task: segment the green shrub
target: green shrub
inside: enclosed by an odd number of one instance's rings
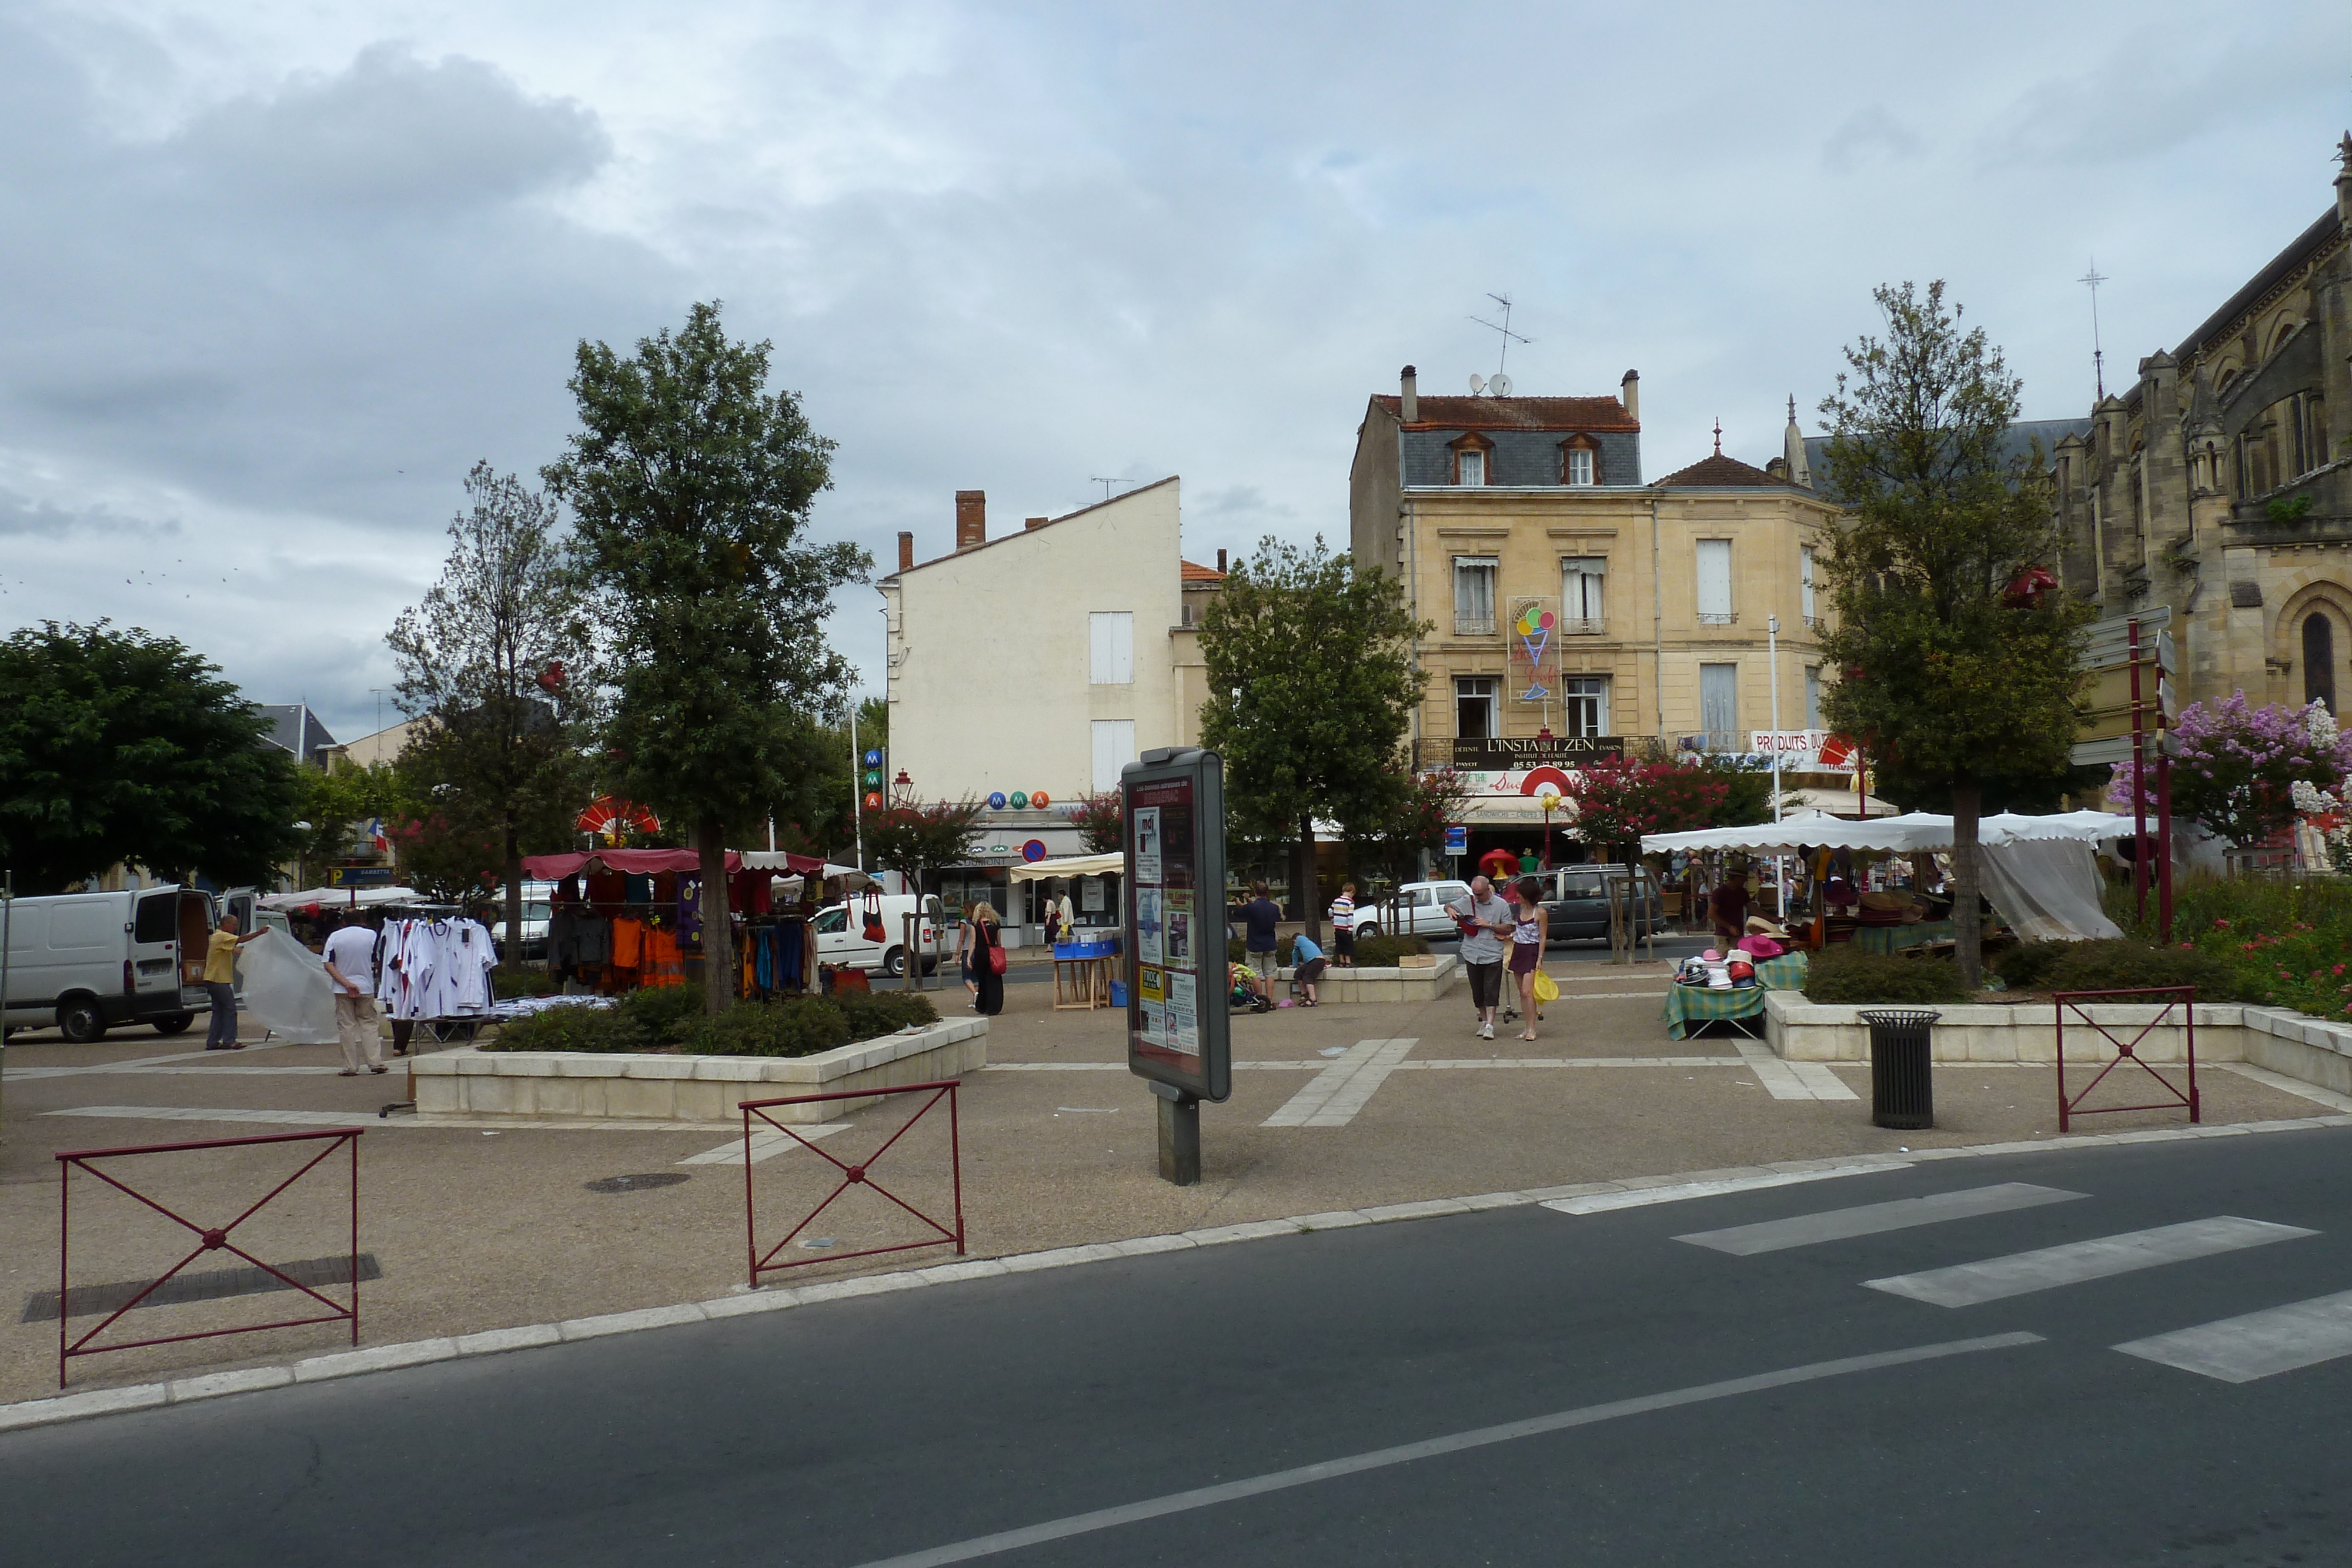
[[[1992,956],[1988,966],[2011,991],[2025,991],[2046,988],[2046,977],[2073,944],[2063,942],[2024,941]]]
[[[639,989],[624,999],[620,1008],[656,1042],[667,1043],[677,1041],[682,1030],[704,1014],[705,992],[700,983],[688,982],[677,986]]]
[[[494,996],[499,999],[541,997],[555,994],[557,982],[553,975],[543,967],[508,964],[494,968],[491,974]]]
[[[1432,951],[1428,937],[1416,935],[1384,935],[1360,938],[1356,945],[1355,962],[1360,967],[1395,967],[1401,956],[1407,955],[1426,955]]]
[[[608,1053],[646,1051],[656,1041],[625,1009],[569,1006],[551,1009],[499,1025],[495,1037],[482,1043],[481,1050],[500,1051],[552,1051]]]
[[[1811,1001],[1834,1004],[1927,1004],[1967,1000],[1950,960],[1866,952],[1848,943],[1825,947],[1811,956],[1803,994]]]
[[[2195,985],[2202,1000],[2222,1000],[2234,998],[2242,988],[2237,968],[2219,956],[2188,946],[2160,948],[2125,938],[2046,945],[2063,949],[2048,967],[2035,988],[2058,991],[2142,988]]]
[[[939,1013],[930,997],[919,993],[888,991],[871,993],[845,993],[834,1000],[847,1019],[850,1040],[859,1040],[894,1033],[910,1025],[926,1026],[939,1021]]]
[[[740,1003],[714,1017],[697,1017],[677,1029],[680,1050],[688,1053],[801,1058],[847,1044],[852,1040],[849,1019],[837,1003],[823,998],[803,998],[785,1001]]]

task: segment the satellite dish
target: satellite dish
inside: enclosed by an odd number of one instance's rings
[[[1509,395],[1511,389],[1510,379],[1506,375],[1499,373],[1486,382],[1486,391],[1489,395],[1503,397]]]
[[[1473,395],[1477,395],[1483,392],[1486,384],[1485,379],[1480,374],[1473,373],[1469,378],[1469,387]]]

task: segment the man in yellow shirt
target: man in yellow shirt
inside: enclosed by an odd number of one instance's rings
[[[234,988],[236,948],[259,937],[266,927],[240,936],[240,923],[235,915],[224,916],[208,939],[203,976],[204,985],[211,999],[211,1018],[205,1050],[243,1049],[237,1042],[237,1009]]]

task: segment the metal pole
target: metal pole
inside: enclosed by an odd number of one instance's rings
[[[1180,1186],[1197,1185],[1201,1178],[1200,1100],[1174,1087],[1152,1080],[1150,1087],[1157,1099],[1159,1173],[1163,1180]]]
[[[2135,823],[2134,877],[2137,919],[2145,922],[2147,890],[2147,840],[2144,754],[2141,727],[2139,626],[2136,617],[2127,624],[2129,682],[2132,731],[2132,787]]]
[[[1778,823],[1783,817],[1782,799],[1780,729],[1781,724],[1777,661],[1778,617],[1768,616],[1768,676],[1770,691],[1770,718],[1773,736],[1770,754],[1773,821]],[[1774,854],[1776,894],[1776,917],[1783,922],[1788,918],[1788,900],[1784,857],[1776,850]]]
[[[850,752],[853,816],[856,870],[864,872],[862,836],[863,787],[862,780],[862,751],[858,744],[856,707],[853,705],[850,711]]]
[[[2172,941],[2173,907],[2171,775],[2170,757],[2163,752],[2161,739],[2157,768],[2157,787],[2158,822],[2158,865],[2159,942],[2168,947]]]

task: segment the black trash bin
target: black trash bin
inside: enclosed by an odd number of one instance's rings
[[[1874,1124],[1888,1129],[1924,1129],[1933,1127],[1932,1061],[1931,1031],[1941,1014],[1927,1009],[1864,1009],[1859,1015],[1870,1028]]]

